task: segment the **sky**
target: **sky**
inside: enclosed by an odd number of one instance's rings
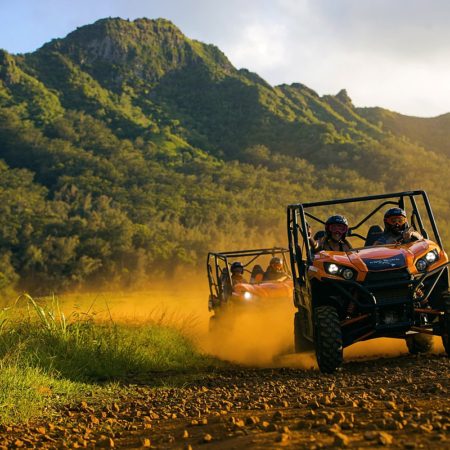
[[[237,68],[245,68],[257,73],[272,85],[297,82],[303,83],[320,94],[334,94],[345,88],[356,106],[379,106],[408,115],[430,117],[450,112],[450,0],[187,0],[0,0],[0,47],[11,53],[23,53],[33,51],[52,39],[64,37],[76,28],[106,17],[120,17],[131,20],[142,17],[170,19],[188,37],[218,46]]]

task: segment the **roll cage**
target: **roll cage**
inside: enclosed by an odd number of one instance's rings
[[[257,249],[222,252],[209,252],[207,258],[206,262],[210,293],[211,298],[226,300],[231,293],[231,289],[232,283],[229,268],[230,264],[229,260],[246,259],[243,263],[244,270],[250,273],[247,268],[259,258],[266,255],[282,257],[283,265],[286,271],[290,273],[287,257],[290,249],[279,247],[272,247],[274,248]]]
[[[366,242],[367,238],[356,232],[382,208],[392,205],[405,209],[405,201],[409,201],[411,208],[411,225],[421,233],[426,238],[430,237],[424,226],[424,222],[418,208],[417,196],[423,200],[428,218],[432,229],[434,240],[442,250],[444,250],[442,242],[426,192],[420,190],[393,193],[315,202],[292,204],[287,206],[287,226],[292,274],[296,284],[305,285],[307,268],[313,264],[314,255],[311,249],[308,237],[307,217],[325,226],[325,220],[307,211],[309,208],[322,207],[343,204],[360,203],[378,200],[382,201],[375,208],[354,225],[349,227],[347,235],[351,237],[356,237]],[[448,270],[446,265],[442,270]]]

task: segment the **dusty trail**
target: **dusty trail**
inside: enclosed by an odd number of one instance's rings
[[[267,369],[230,369],[204,375],[182,387],[151,389],[143,379],[122,389],[115,404],[105,405],[85,403],[73,408],[67,408],[50,424],[37,424],[1,430],[0,448],[28,447],[75,448],[80,447],[97,448],[101,447],[138,448],[149,446],[153,448],[215,448],[219,449],[244,448],[334,448],[342,446],[353,448],[373,448],[379,446],[390,448],[420,448],[441,449],[450,448],[449,359],[443,355],[401,356],[396,358],[347,363],[341,371],[331,376],[323,375],[316,371],[285,368]],[[171,374],[154,375],[152,381],[158,376],[163,380]]]
[[[153,388],[156,384],[169,386],[180,377],[176,373],[152,374],[132,379],[118,390],[116,403],[107,404],[93,398],[73,407],[66,406],[48,423],[38,423],[0,429],[0,448],[146,448],[208,448],[225,449],[286,447],[298,449],[341,448],[411,448],[450,449],[450,360],[442,354],[442,345],[436,342],[434,355],[407,356],[405,343],[394,340],[377,340],[358,344],[346,350],[347,363],[334,375],[322,375],[316,369],[314,355],[277,357],[292,344],[292,311],[290,305],[281,305],[259,314],[243,315],[227,332],[212,339],[206,332],[209,315],[206,310],[207,293],[204,287],[189,290],[190,295],[186,297],[186,289],[175,289],[161,300],[162,290],[147,296],[108,298],[107,314],[133,321],[145,320],[149,315],[158,316],[164,311],[164,321],[176,323],[193,334],[201,349],[238,363],[234,368],[187,375],[182,385],[175,388]]]

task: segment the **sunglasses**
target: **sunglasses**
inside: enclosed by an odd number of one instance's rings
[[[403,216],[393,216],[386,218],[386,222],[391,225],[404,225],[407,221],[407,219]]]
[[[329,228],[332,234],[333,233],[338,233],[343,234],[347,232],[348,231],[348,227],[346,225],[342,224],[331,224]]]

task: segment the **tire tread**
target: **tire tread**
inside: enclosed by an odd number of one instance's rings
[[[332,373],[343,363],[343,351],[342,332],[339,318],[336,307],[326,305],[315,308],[315,327],[316,337],[315,338],[317,359],[320,370],[325,373]],[[321,336],[317,336],[318,332]]]

